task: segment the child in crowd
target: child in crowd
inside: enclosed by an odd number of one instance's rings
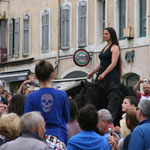
[[[55,136],[58,137],[59,140],[66,144],[68,135],[66,124],[70,119],[70,113],[68,99],[66,92],[52,88],[52,81],[54,77],[54,69],[52,65],[49,61],[43,60],[42,60],[36,64],[35,71],[35,76],[39,82],[40,84],[40,89],[36,91],[29,94],[26,99],[25,105],[25,109],[24,111],[25,113],[33,111],[40,111],[45,120],[46,124],[46,136],[48,139],[52,139],[47,137],[51,136]]]
[[[126,113],[127,109],[131,107],[137,107],[137,106],[139,102],[139,101],[136,97],[132,96],[126,96],[123,101],[122,106],[122,111],[125,113]],[[124,115],[123,116],[121,120],[120,121],[120,129],[122,138],[124,138],[130,133],[132,132],[127,128],[126,123],[126,116],[125,118],[126,114],[122,114]]]
[[[122,106],[122,112],[124,112],[124,113],[121,120],[120,121],[120,130],[122,138],[119,142],[117,148],[118,150],[122,150],[124,141],[124,138],[131,133],[131,132],[130,128],[127,127],[126,122],[126,113],[129,108],[133,108],[137,107],[139,100],[134,96],[126,96],[123,101]]]
[[[122,138],[124,138],[129,134],[132,132],[127,128],[126,124],[126,112],[128,108],[133,107],[137,107],[139,101],[136,97],[132,96],[126,96],[123,101],[122,106],[122,110],[125,114],[123,114],[123,116],[121,120],[120,121],[120,129]]]

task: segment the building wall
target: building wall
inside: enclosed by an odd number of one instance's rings
[[[104,1],[100,0],[86,0],[88,8],[88,20],[87,24],[88,30],[88,45],[84,49],[91,53],[91,59],[88,65],[84,67],[79,67],[74,64],[73,59],[73,55],[75,51],[79,49],[78,46],[78,6],[79,0],[35,0],[25,0],[10,0],[10,3],[0,2],[0,13],[6,11],[6,16],[9,21],[12,17],[16,18],[20,17],[20,33],[19,58],[8,58],[7,63],[1,66],[0,70],[5,72],[10,71],[26,69],[31,69],[33,72],[34,70],[35,63],[41,59],[46,59],[51,61],[54,66],[57,65],[55,74],[57,78],[62,78],[72,71],[78,70],[83,71],[87,73],[96,67],[100,62],[98,56],[102,49],[106,44],[102,39],[102,32],[100,28],[101,23],[97,20],[102,17],[98,9],[101,8],[97,6]],[[136,29],[135,25],[137,20],[135,19],[136,15],[137,1],[139,0],[127,0],[127,23],[126,27],[134,27],[134,39],[125,38],[124,40],[119,41],[120,45],[123,64],[123,79],[126,79],[127,75],[135,73],[141,78],[150,78],[150,66],[149,68],[150,60],[150,40],[149,42],[150,36],[150,8],[149,1],[148,6],[148,36],[145,38],[138,38]],[[68,4],[71,8],[71,45],[69,50],[59,50],[59,43],[60,35],[59,33],[60,29],[59,10],[60,12],[59,6],[65,5],[63,4]],[[41,55],[40,50],[41,25],[40,18],[41,12],[46,8],[50,8],[50,53],[46,55]],[[24,14],[28,14],[31,18],[30,28],[31,26],[30,35],[30,51],[29,56],[23,57],[22,54],[22,23]],[[118,19],[117,21],[118,13],[118,0],[106,0],[106,27],[110,26],[115,28],[118,35]],[[125,59],[126,52],[132,51],[133,49],[135,53],[134,60],[135,61],[127,63]],[[30,62],[19,63],[17,64],[11,63],[12,61],[25,60],[33,57],[35,59]],[[8,27],[7,29],[7,49],[8,47]]]

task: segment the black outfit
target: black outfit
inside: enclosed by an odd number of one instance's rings
[[[103,49],[99,55],[100,63],[100,67],[98,71],[97,77],[98,79],[98,76],[104,72],[111,63],[112,55],[111,48],[113,45],[113,44],[111,45],[104,51],[105,48]],[[119,74],[116,67],[114,67],[114,69],[107,74],[104,78],[105,87],[108,93],[116,84],[121,84]]]
[[[112,115],[113,120],[115,125],[119,124],[118,117],[118,113],[119,115],[119,120],[122,114],[120,114],[121,110],[121,105],[122,101],[119,99],[117,94],[115,94],[116,90],[121,85],[120,78],[118,71],[116,67],[117,66],[115,66],[112,71],[109,72],[104,78],[105,79],[98,81],[97,79],[95,80],[99,82],[99,85],[102,81],[103,85],[103,89],[104,93],[101,94],[101,101],[105,106],[105,108],[109,110]],[[99,55],[100,61],[100,67],[98,71],[97,77],[98,79],[99,75],[103,73],[111,63],[112,57],[111,47],[114,45],[112,43],[104,52],[105,46],[104,48]]]

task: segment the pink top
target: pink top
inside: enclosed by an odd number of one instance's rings
[[[144,99],[150,100],[150,95],[145,96],[147,95],[140,93],[139,93],[138,97],[140,101]]]

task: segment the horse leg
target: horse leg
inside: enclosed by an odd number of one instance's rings
[[[120,97],[114,90],[110,92],[107,96],[108,101],[107,110],[109,110],[112,115],[114,125],[119,125],[119,122],[121,118],[122,114],[121,106],[122,102],[122,97]]]

